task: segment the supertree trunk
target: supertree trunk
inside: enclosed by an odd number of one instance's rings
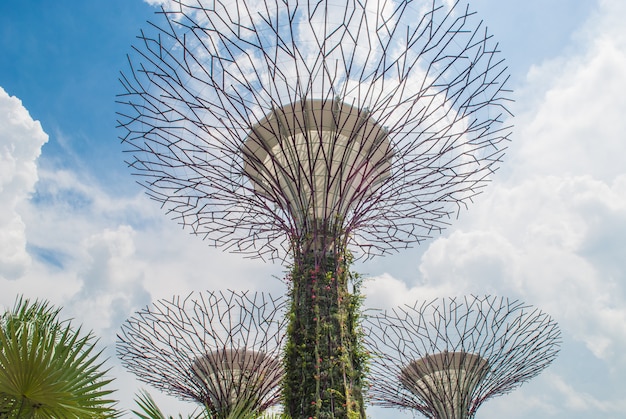
[[[360,297],[357,278],[349,270],[351,258],[344,246],[331,246],[330,250],[323,251],[299,248],[295,255],[290,277],[291,283],[289,321],[285,359],[285,377],[283,387],[285,410],[294,418],[365,418],[363,398],[363,385],[365,360],[360,341]],[[351,293],[349,287],[351,282],[356,285]]]

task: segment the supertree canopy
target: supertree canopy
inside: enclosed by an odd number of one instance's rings
[[[152,197],[163,204],[181,224],[215,244],[236,251],[271,257],[282,257],[307,235],[337,235],[361,253],[371,255],[406,246],[430,236],[449,222],[449,217],[480,192],[501,159],[509,131],[503,124],[509,93],[505,85],[509,75],[496,45],[480,18],[464,4],[440,0],[416,1],[172,0],[163,5],[162,17],[141,35],[130,59],[130,70],[123,73],[120,119],[130,164]]]
[[[372,352],[371,373],[376,379],[370,390],[371,401],[378,405],[416,410],[433,419],[463,419],[472,418],[481,404],[489,398],[510,392],[516,387],[536,376],[554,360],[559,350],[561,334],[556,322],[539,310],[518,301],[488,296],[480,297],[453,298],[417,303],[413,306],[405,306],[367,318],[367,348]]]
[[[420,242],[447,225],[449,218],[480,192],[501,160],[510,130],[503,124],[508,112],[507,71],[496,45],[481,20],[464,4],[442,0],[401,1],[381,0],[171,0],[164,3],[160,19],[140,36],[122,78],[120,122],[129,164],[149,191],[179,222],[219,247],[256,256],[291,260],[290,305],[284,362],[283,403],[291,417],[364,417],[363,396],[365,354],[361,351],[358,292],[349,292],[351,258],[380,254]]]
[[[263,293],[208,293],[192,294],[185,298],[175,297],[170,300],[161,300],[141,311],[123,324],[117,347],[118,355],[124,366],[142,381],[181,399],[192,401],[207,407],[213,418],[226,418],[234,412],[249,411],[260,413],[280,400],[280,385],[284,372],[281,360],[282,342],[284,334],[284,302],[282,298],[274,299]]]

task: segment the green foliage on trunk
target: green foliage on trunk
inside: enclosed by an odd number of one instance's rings
[[[367,358],[361,346],[360,309],[362,298],[359,292],[359,277],[349,271],[351,258],[343,248],[330,252],[307,252],[296,257],[290,276],[290,293],[291,301],[285,353],[285,376],[283,384],[283,395],[285,412],[295,418],[315,418],[319,419],[340,418],[352,419],[365,418],[363,390]],[[353,292],[348,291],[351,283],[354,287]]]

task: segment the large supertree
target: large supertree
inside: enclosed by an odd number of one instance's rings
[[[137,376],[139,380],[180,399],[194,402],[206,408],[213,419],[227,418],[235,412],[249,412],[260,413],[280,401],[280,383],[284,374],[281,358],[285,324],[283,297],[275,298],[263,293],[218,292],[192,293],[185,298],[174,297],[170,300],[160,300],[142,310],[123,324],[117,345],[118,356],[125,367]]]
[[[370,316],[366,319],[367,339],[366,347],[372,352],[371,373],[376,379],[370,390],[372,403],[383,406],[415,410],[432,419],[472,419],[480,405],[490,398],[507,393],[534,377],[551,364],[558,354],[561,341],[561,334],[557,324],[549,315],[520,301],[490,296],[473,297],[451,298],[416,303],[412,306],[402,306],[390,311]]]
[[[507,71],[496,45],[481,20],[464,4],[446,1],[332,0],[171,0],[164,5],[159,18],[142,34],[129,59],[130,69],[122,74],[120,124],[129,157],[128,162],[154,199],[160,202],[176,220],[215,245],[250,255],[287,260],[291,270],[288,340],[285,352],[284,405],[292,417],[363,417],[363,356],[359,342],[358,291],[349,290],[351,256],[372,256],[407,247],[440,231],[484,186],[502,158],[509,131],[503,122],[507,115]]]

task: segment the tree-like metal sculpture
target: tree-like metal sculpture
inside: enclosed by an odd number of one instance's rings
[[[543,312],[517,301],[488,296],[482,297],[450,298],[401,307],[367,318],[367,347],[372,353],[371,375],[376,379],[370,390],[372,402],[377,405],[417,410],[432,419],[465,419],[474,417],[479,406],[489,398],[506,393],[537,375],[555,359],[559,350],[561,334],[556,322]]]
[[[354,295],[348,291],[350,252],[367,256],[389,252],[423,240],[447,225],[450,217],[481,191],[503,155],[508,133],[502,121],[507,115],[507,73],[497,47],[481,21],[466,5],[441,0],[392,2],[384,0],[346,1],[316,0],[169,0],[162,11],[163,20],[141,35],[130,61],[130,70],[122,75],[120,123],[131,166],[149,191],[183,225],[216,245],[255,256],[292,259],[291,318],[286,353],[285,408],[293,417],[364,415],[361,390],[363,376],[358,338],[358,316]]]
[[[478,17],[463,4],[440,1],[282,1],[174,0],[166,5],[163,22],[142,35],[131,58],[131,71],[122,75],[124,93],[120,95],[122,136],[132,157],[128,161],[155,199],[161,202],[184,225],[216,244],[237,251],[278,257],[308,235],[325,235],[328,230],[368,254],[380,253],[424,239],[446,224],[450,215],[479,192],[501,158],[508,133],[502,124],[508,98],[506,68],[495,43]]]
[[[196,295],[192,294],[184,299],[176,297],[171,300],[160,300],[151,307],[143,310],[124,323],[117,345],[117,351],[123,365],[142,381],[179,398],[196,402],[207,407],[213,418],[224,418],[236,411],[251,411],[260,413],[280,400],[280,382],[284,374],[281,360],[282,342],[284,334],[284,303],[282,298],[274,299],[264,293],[207,293]]]

